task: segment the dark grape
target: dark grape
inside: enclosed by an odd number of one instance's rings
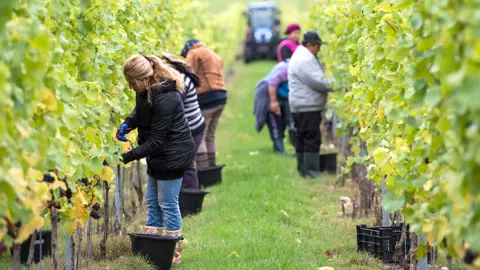
[[[54,202],[52,205],[53,207],[57,209],[61,209],[60,203],[58,202]]]
[[[90,212],[90,216],[94,219],[100,219],[101,216],[100,215],[98,212],[99,211],[93,210]]]
[[[8,248],[3,242],[1,243],[0,244],[0,254],[1,254],[7,251],[8,249]]]
[[[425,158],[424,162],[426,163],[424,164],[429,164],[430,163],[429,158]]]
[[[66,196],[69,201],[71,199],[73,195],[71,189],[69,188],[67,188],[66,192]]]
[[[60,193],[60,197],[65,197],[67,193],[66,194],[66,190],[64,190],[64,189],[60,187],[59,189]]]
[[[86,186],[89,186],[89,182],[87,178],[83,178],[79,181],[82,183]]]
[[[55,180],[55,178],[51,175],[48,173],[46,174],[44,174],[43,181],[47,182],[48,183],[53,183]]]
[[[97,202],[92,206],[92,210],[93,208],[96,212],[97,211],[100,209],[100,206],[98,202]]]
[[[15,231],[14,226],[13,226],[10,224],[9,223],[7,229],[7,233],[10,237],[15,238],[16,238],[16,234]]]

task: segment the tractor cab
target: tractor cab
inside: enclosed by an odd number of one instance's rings
[[[246,16],[248,25],[246,36],[245,47],[244,52],[245,62],[249,62],[255,59],[267,58],[276,59],[276,49],[281,39],[279,31],[280,21],[280,13],[276,3],[272,2],[260,2],[258,3],[249,3],[247,11],[243,14]]]

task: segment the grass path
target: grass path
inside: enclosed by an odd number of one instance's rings
[[[273,154],[267,129],[258,135],[254,129],[254,119],[252,113],[254,90],[255,83],[266,74],[274,64],[269,62],[261,62],[250,65],[238,67],[237,72],[230,84],[228,106],[222,118],[217,136],[219,160],[227,164],[223,174],[224,180],[223,184],[210,189],[204,205],[204,210],[200,215],[183,220],[187,242],[184,249],[184,260],[181,266],[175,269],[317,269],[322,266],[331,266],[337,269],[380,269],[376,261],[356,252],[355,221],[337,218],[340,207],[338,199],[340,195],[349,194],[348,190],[335,189],[327,184],[333,182],[333,177],[316,180],[306,180],[298,177],[295,168],[295,159],[279,157]]]

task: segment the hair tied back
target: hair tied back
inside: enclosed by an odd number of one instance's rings
[[[148,57],[147,56],[142,54],[143,57],[148,61],[149,61],[150,64],[152,68],[155,68],[155,64],[154,61],[153,61]]]

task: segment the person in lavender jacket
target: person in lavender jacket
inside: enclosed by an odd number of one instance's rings
[[[270,106],[270,111],[268,115],[267,124],[269,128],[271,138],[274,145],[274,149],[276,153],[285,156],[292,156],[285,152],[284,141],[284,134],[287,127],[294,130],[292,117],[290,112],[288,98],[289,94],[288,81],[288,59],[285,61],[281,62],[271,76],[268,82]]]

